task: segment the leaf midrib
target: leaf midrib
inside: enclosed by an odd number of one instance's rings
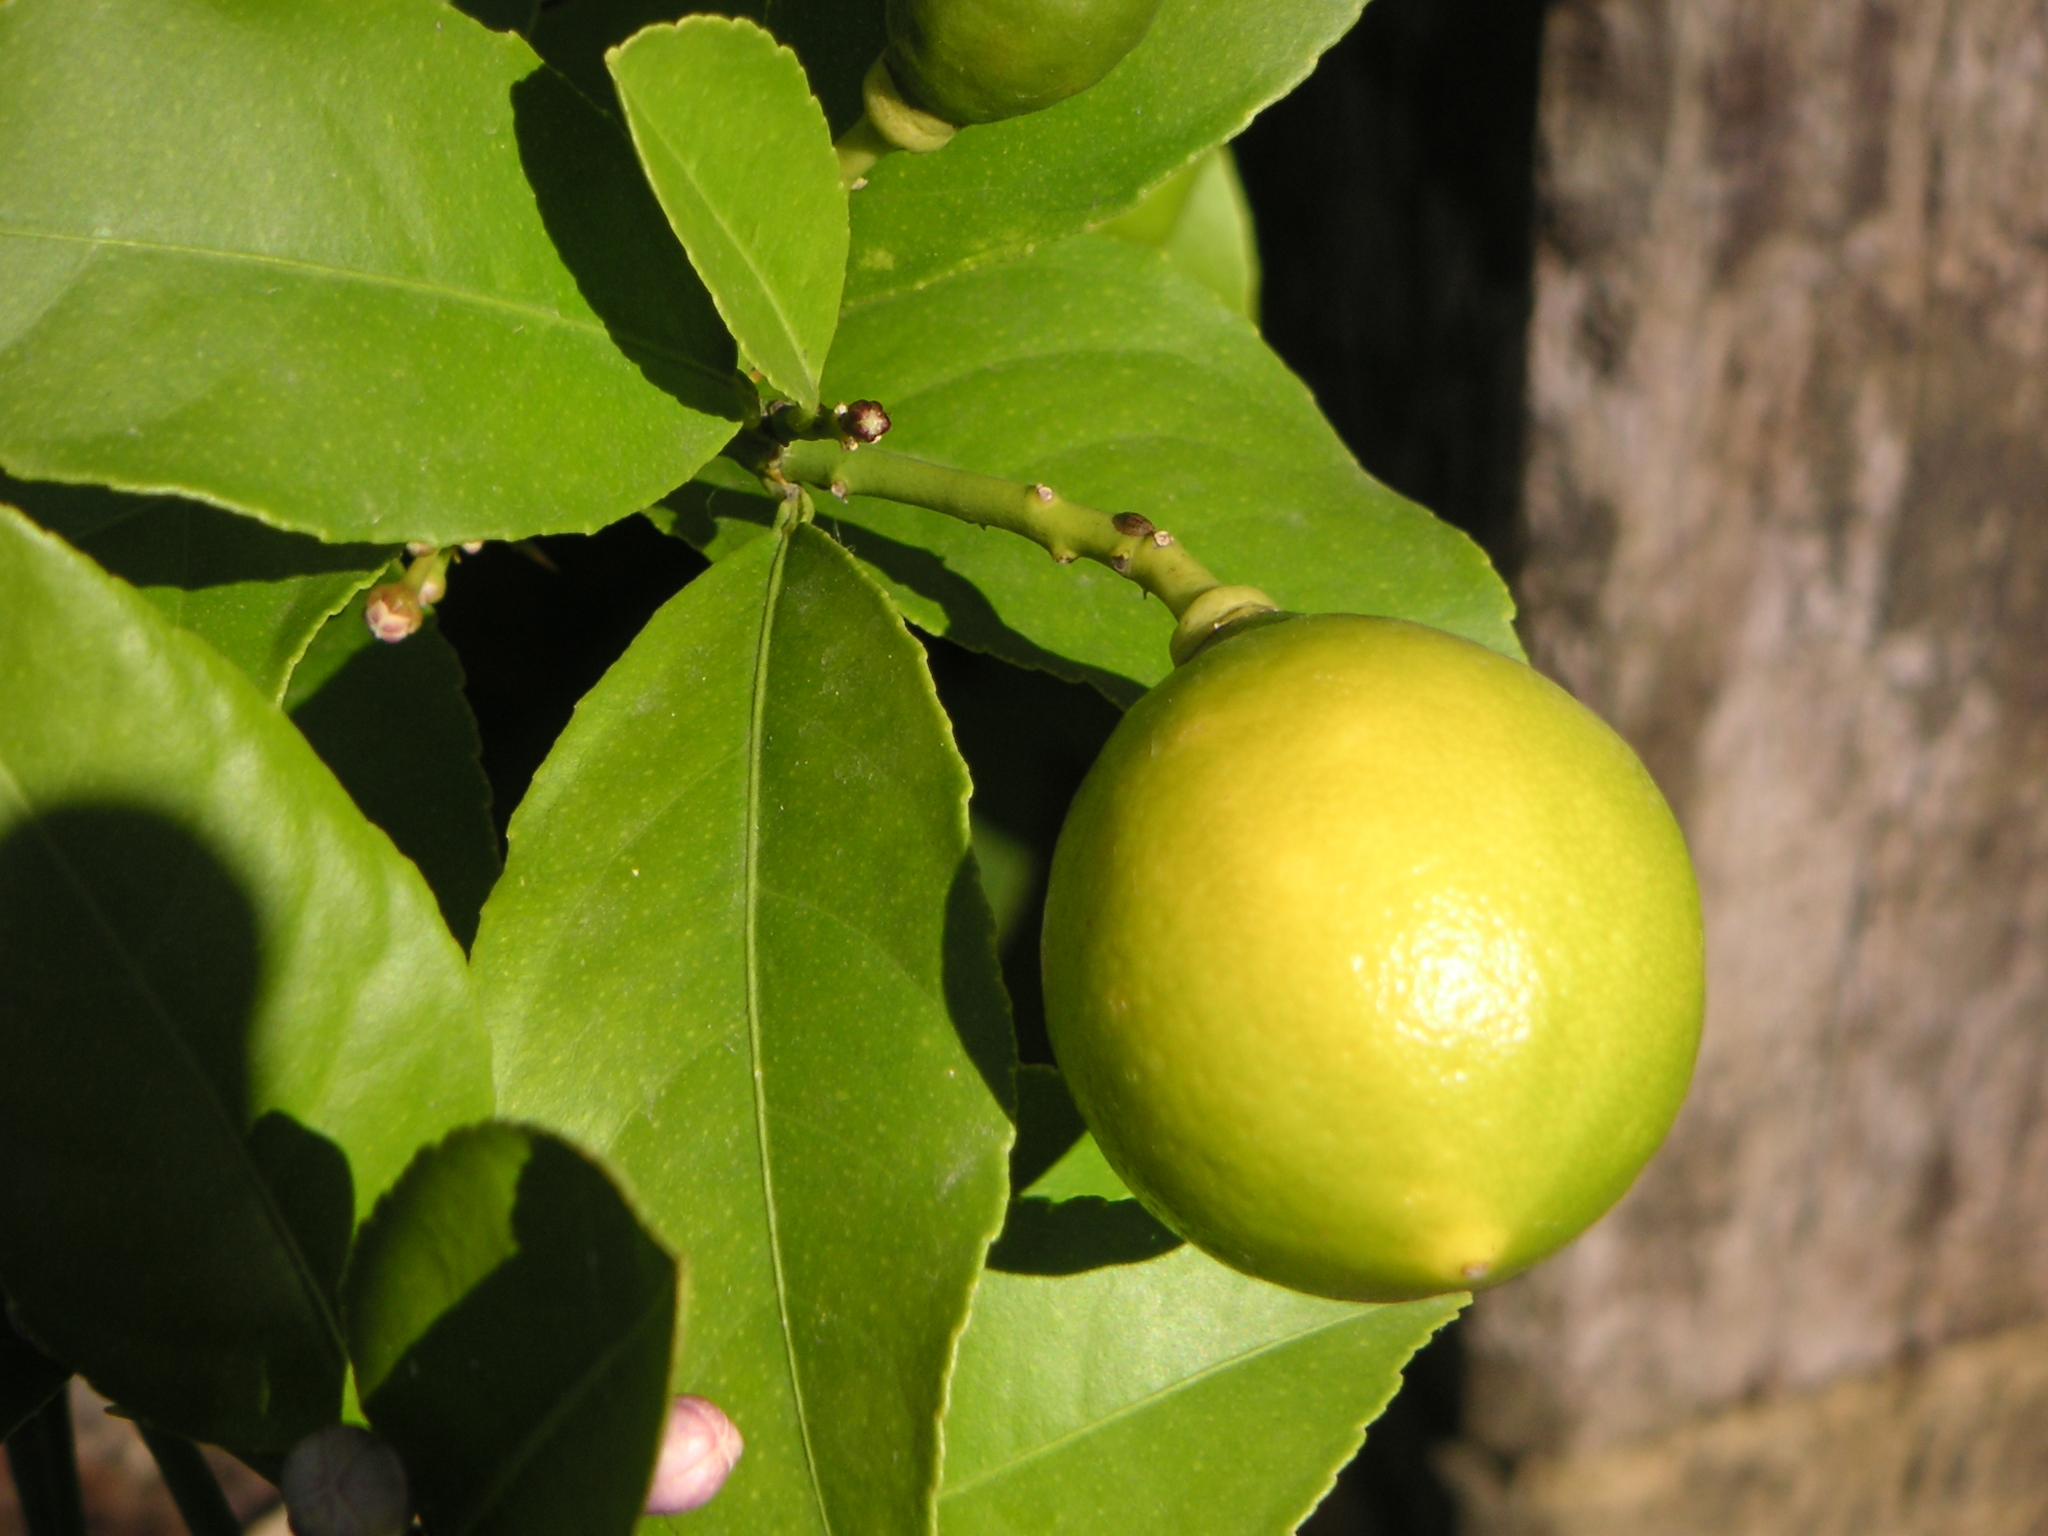
[[[1335,1329],[1361,1322],[1368,1314],[1356,1314],[1331,1320],[1218,1361],[1189,1376],[1182,1377],[1124,1405],[1113,1412],[1079,1426],[1011,1460],[991,1468],[957,1485],[942,1485],[939,1496],[940,1502],[1012,1475],[1015,1471],[1095,1434],[1182,1391],[1187,1390],[1216,1375]]]
[[[5,758],[0,754],[0,784],[27,813],[26,822],[92,918],[135,991],[172,1044],[177,1056],[201,1090],[201,1098],[209,1105],[235,1154],[231,1162],[252,1188],[259,1208],[285,1253],[316,1320],[324,1326],[336,1360],[346,1368],[347,1354],[338,1319],[328,1302],[297,1239],[277,1205],[273,1193],[248,1156],[246,1142],[175,1023],[169,1009],[148,982],[147,976],[85,881],[41,823],[31,800]]]
[[[795,1350],[795,1329],[789,1300],[770,1151],[762,1047],[759,933],[762,770],[768,673],[775,616],[794,532],[785,531],[770,535],[778,541],[768,573],[749,702],[745,857],[742,884],[746,1011],[755,1124],[771,1265],[776,1291],[777,1310],[792,1398],[804,1451],[805,1465],[821,1530],[830,1536],[831,1521],[820,1483],[818,1461]]]
[[[0,223],[0,238],[35,240],[268,267],[327,280],[417,294],[473,308],[494,310],[529,319],[545,325],[608,339],[619,338],[667,362],[683,366],[707,378],[724,379],[724,375],[693,356],[673,350],[644,335],[608,326],[599,320],[574,317],[532,303],[412,277],[339,266],[298,257],[127,237],[103,237]]]

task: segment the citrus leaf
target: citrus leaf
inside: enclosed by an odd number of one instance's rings
[[[197,634],[239,667],[268,699],[279,700],[295,664],[330,616],[388,564],[395,550],[377,545],[329,545],[183,498],[135,496],[100,486],[16,481],[0,473],[0,499],[10,502],[145,594],[173,624]]]
[[[533,1129],[493,1122],[460,1130],[420,1154],[364,1225],[349,1265],[345,1297],[350,1351],[367,1418],[408,1466],[421,1515],[432,1530],[476,1536],[555,1536],[570,1530],[598,1536],[632,1530],[646,1495],[665,1418],[678,1312],[678,1264],[644,1229],[607,1175],[565,1142]]]
[[[810,407],[817,404],[818,381],[837,321],[847,248],[847,203],[825,118],[794,53],[749,20],[693,15],[675,25],[650,27],[607,56],[642,163],[675,231],[742,351],[778,390]]]
[[[507,868],[487,906],[475,953],[504,1111],[557,1129],[620,1167],[665,1243],[690,1257],[697,1298],[690,1356],[675,1385],[718,1402],[745,1435],[748,1451],[721,1495],[691,1520],[696,1531],[896,1535],[929,1529],[943,1380],[985,1246],[1002,1219],[1011,1048],[988,916],[969,857],[966,780],[917,646],[882,596],[827,536],[802,526],[738,551],[671,600],[579,708],[513,819]]]
[[[1152,1257],[1132,1253],[1128,1239],[1152,1220],[1119,1186],[1084,1132],[1056,1072],[1029,1067],[1020,1073],[1019,1188],[1006,1230],[976,1296],[952,1385],[940,1508],[940,1536],[1089,1536],[1102,1530],[1156,1536],[1208,1531],[1285,1536],[1314,1508],[1397,1389],[1404,1363],[1465,1303],[1462,1294],[1393,1306],[1353,1305],[1303,1295],[1242,1276],[1163,1233]],[[1125,1197],[1046,1198],[1063,1181]],[[1031,1243],[1012,1243],[1019,1227],[1031,1229]],[[1054,1149],[1079,1135],[1064,1156]]]
[[[1161,251],[1174,266],[1205,287],[1233,311],[1257,323],[1260,269],[1251,212],[1230,149],[1220,146],[1201,156],[1145,196],[1137,206],[1100,227],[1099,232]]]
[[[1373,613],[1428,623],[1519,657],[1508,592],[1473,541],[1364,474],[1295,379],[1248,325],[1157,253],[1097,234],[1059,243],[1026,259],[847,311],[824,384],[830,398],[878,397],[896,422],[886,447],[972,471],[1046,483],[1104,511],[1136,510],[1183,541],[1222,581],[1258,585],[1289,610]],[[1171,618],[1130,584],[1097,564],[1055,565],[1037,545],[917,508],[857,497],[845,507],[826,499],[821,512],[918,626],[1011,661],[1090,683],[1125,704],[1167,672]],[[706,467],[717,488],[689,487],[672,499],[675,532],[706,548],[740,547],[768,506],[722,464]]]
[[[364,621],[364,596],[359,594],[315,636],[293,675],[283,703],[287,712],[360,809],[421,870],[453,935],[466,947],[474,938],[481,907],[500,871],[498,844],[490,813],[490,788],[479,763],[480,739],[465,695],[460,662],[432,615],[421,630],[398,644],[377,644]]]
[[[389,1185],[419,1142],[490,1109],[489,1059],[463,963],[416,871],[363,819],[296,731],[230,663],[75,551],[10,510],[0,510],[0,953],[0,1193],[0,1282],[37,1340],[104,1393],[159,1427],[245,1451],[279,1451],[337,1411],[343,1355],[331,1304],[354,1215]]]
[[[251,0],[169,7],[147,0],[21,0],[0,9],[0,462],[20,476],[184,493],[332,540],[459,540],[602,527],[677,484],[735,430],[731,344],[645,186],[623,132],[513,37],[490,32],[437,0],[318,0],[282,7]]]
[[[912,289],[975,266],[1006,260],[1114,217],[1201,152],[1231,139],[1262,109],[1307,76],[1317,57],[1356,22],[1362,0],[1274,0],[1251,6],[1239,0],[1166,0],[1149,33],[1129,57],[1097,85],[1041,112],[964,130],[935,154],[893,154],[879,163],[852,202],[853,241],[848,278],[849,303]]]

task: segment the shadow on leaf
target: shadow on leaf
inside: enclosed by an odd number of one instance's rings
[[[275,529],[253,519],[179,496],[130,494],[97,485],[18,481],[0,471],[0,501],[19,508],[37,523],[89,554],[107,570],[138,587],[200,588],[376,570],[392,556],[391,546],[324,543],[310,536]]]
[[[990,1269],[1017,1274],[1061,1276],[1156,1258],[1181,1246],[1183,1240],[1159,1223],[1135,1200],[1108,1201],[1090,1195],[1058,1202],[1032,1197],[1011,1200],[1004,1230],[990,1250],[987,1262]]]
[[[0,850],[0,1094],[0,1281],[41,1346],[135,1415],[159,1427],[252,1455],[283,1450],[339,1409],[343,1364],[334,1301],[354,1209],[349,1163],[335,1144],[276,1110],[252,1119],[250,1023],[263,972],[262,943],[249,897],[227,865],[195,833],[155,812],[124,805],[72,804],[16,823]]]
[[[456,1133],[420,1154],[362,1229],[347,1280],[349,1338],[366,1414],[413,1470],[420,1509],[430,1528],[521,1533],[628,1531],[645,1495],[665,1414],[678,1306],[678,1266],[641,1227],[610,1179],[567,1144],[536,1130],[491,1121]]]
[[[653,194],[623,128],[555,70],[542,67],[515,84],[510,92],[520,157],[548,235],[583,296],[617,345],[650,382],[696,412],[737,422],[742,412],[734,344]]]

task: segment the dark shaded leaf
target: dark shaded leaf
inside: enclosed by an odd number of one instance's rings
[[[678,1322],[678,1265],[644,1229],[610,1178],[568,1144],[542,1132],[495,1122],[458,1131],[421,1154],[361,1229],[347,1279],[347,1330],[358,1388],[371,1425],[399,1451],[428,1528],[448,1536],[556,1536],[573,1530],[599,1536],[631,1530],[644,1502],[667,1409],[667,1389]]]

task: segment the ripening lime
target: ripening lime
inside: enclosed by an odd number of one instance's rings
[[[1055,1054],[1106,1157],[1155,1215],[1214,1256],[1253,1275],[1332,1297],[1391,1301],[1499,1282],[1574,1238],[1621,1196],[1668,1131],[1691,1076],[1704,1004],[1699,896],[1678,825],[1639,760],[1608,726],[1531,668],[1441,632],[1394,620],[1328,615],[1275,620],[1220,639],[1138,703],[1114,733],[1073,804],[1055,855],[1044,928],[1045,999]]]

